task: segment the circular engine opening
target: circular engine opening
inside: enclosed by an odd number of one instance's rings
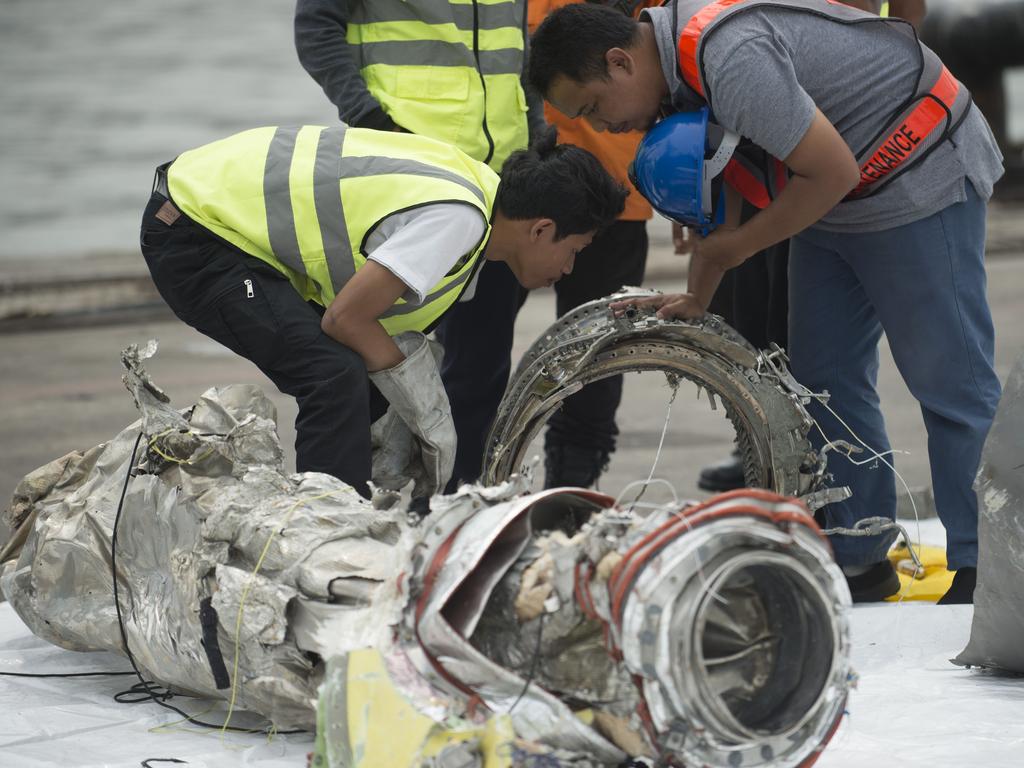
[[[722,735],[739,742],[758,737],[788,733],[802,726],[812,715],[829,678],[837,642],[830,608],[821,589],[813,582],[813,577],[790,559],[763,553],[736,558],[712,578],[696,616],[694,646],[699,686],[702,690],[704,709]]]

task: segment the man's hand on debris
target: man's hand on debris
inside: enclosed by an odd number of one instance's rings
[[[454,466],[456,436],[449,403],[440,376],[436,359],[426,338],[419,332],[407,332],[395,337],[394,341],[405,355],[405,359],[393,367],[369,373],[371,380],[407,427],[416,444],[408,465],[408,475],[416,481],[413,492],[414,497],[428,497],[442,490],[450,477]],[[396,445],[396,453],[392,467],[401,463],[401,445]],[[416,458],[423,468],[418,471]]]
[[[411,431],[392,406],[383,416],[371,425],[372,466],[371,475],[372,482],[379,488],[388,491],[399,491],[407,485],[409,481],[423,474],[422,464],[418,457],[418,445]]]
[[[657,317],[664,319],[680,318],[685,319],[698,319],[704,316],[707,310],[692,293],[677,293],[673,294],[661,294],[641,299],[632,299],[611,303],[610,307],[618,318],[631,308],[655,310]]]

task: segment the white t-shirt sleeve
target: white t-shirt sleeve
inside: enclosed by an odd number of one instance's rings
[[[422,304],[430,291],[452,268],[461,258],[472,251],[484,236],[486,224],[480,211],[469,205],[457,203],[437,203],[394,214],[383,220],[366,239],[366,250],[369,258],[388,269],[409,287],[403,299],[414,304]]]

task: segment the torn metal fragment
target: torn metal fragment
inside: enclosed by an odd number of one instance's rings
[[[0,587],[33,632],[67,649],[125,651],[114,601],[111,570],[115,520],[118,599],[128,649],[146,677],[173,689],[213,699],[230,699],[284,727],[316,728],[318,765],[366,768],[379,765],[528,765],[542,759],[580,768],[618,765],[631,756],[648,756],[666,764],[799,766],[823,748],[839,720],[851,681],[846,615],[850,594],[824,540],[804,504],[768,491],[738,491],[700,503],[670,503],[641,516],[596,492],[564,489],[524,495],[525,481],[516,476],[495,487],[464,486],[454,495],[433,497],[430,514],[420,519],[401,509],[377,510],[340,481],[319,473],[288,474],[283,468],[270,405],[253,386],[210,390],[189,410],[177,412],[152,393],[129,355],[129,383],[144,418],[101,447],[54,465],[17,506],[24,543],[4,567]]]
[[[1007,378],[996,414],[982,453],[981,463],[975,483],[979,512],[979,553],[972,628],[968,645],[953,661],[958,664],[982,666],[1024,674],[1024,599],[1024,444],[1024,356],[1020,356]]]
[[[630,288],[608,297],[584,304],[558,319],[525,353],[509,384],[488,439],[482,478],[483,483],[496,483],[519,471],[531,442],[564,399],[592,381],[627,372],[661,371],[672,378],[687,378],[706,391],[712,408],[717,408],[717,397],[735,431],[747,485],[817,502],[825,485],[825,457],[815,452],[806,436],[814,424],[804,407],[807,392],[793,381],[778,350],[759,352],[718,317],[710,314],[699,321],[664,320],[639,309],[615,318],[609,306],[612,302],[651,296],[656,292]]]

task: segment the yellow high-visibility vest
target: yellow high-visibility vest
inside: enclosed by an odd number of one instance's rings
[[[461,255],[453,268],[432,288],[421,306],[399,299],[379,320],[391,336],[407,330],[428,330],[457,299],[473,273],[487,241],[498,178],[491,169],[452,146],[423,136],[341,127],[304,126],[258,128],[182,153],[167,170],[170,196],[181,211],[214,234],[281,271],[305,299],[327,306],[366,260],[365,241],[379,223],[394,213],[434,203],[463,203],[479,211],[486,229],[483,238],[470,252]]]
[[[526,99],[520,81],[524,60],[524,18],[526,3],[521,0],[468,0],[449,2],[430,0],[367,0],[352,3],[347,36],[368,89],[391,119],[406,130],[448,142],[498,171],[510,153],[527,145]]]

